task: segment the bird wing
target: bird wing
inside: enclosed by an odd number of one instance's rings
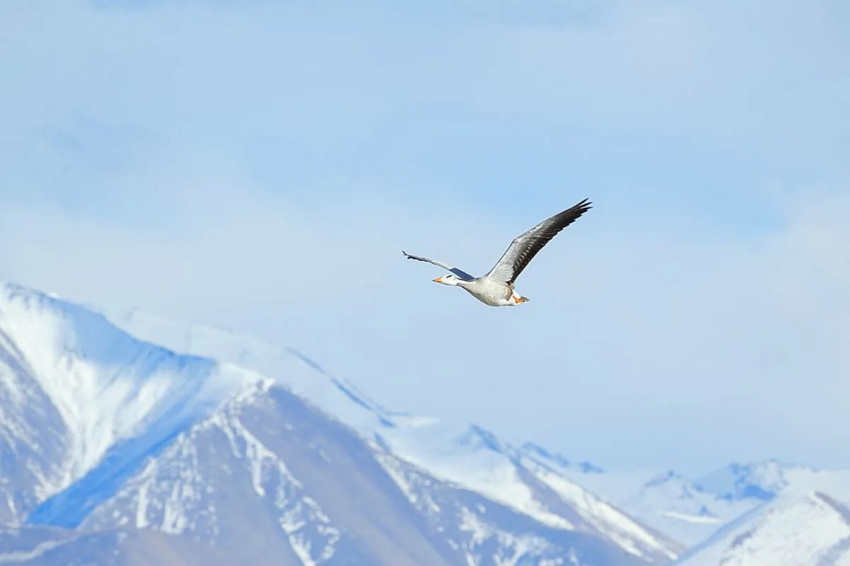
[[[470,281],[475,278],[467,273],[459,269],[442,262],[422,257],[409,254],[403,251],[406,258],[429,263],[443,268],[454,274],[461,279],[466,281]]]
[[[499,260],[486,276],[510,285],[514,283],[520,274],[539,251],[557,234],[591,208],[589,200],[585,199],[574,206],[547,219],[515,238]]]

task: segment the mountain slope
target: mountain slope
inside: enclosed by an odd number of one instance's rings
[[[235,400],[181,436],[128,482],[119,494],[97,510],[83,526],[97,530],[118,525],[155,529],[207,542],[249,563],[312,564],[478,564],[485,566],[504,564],[557,564],[557,557],[574,556],[576,565],[647,564],[594,534],[553,529],[477,494],[442,481],[384,451],[375,443],[367,444],[349,428],[326,417],[280,386],[268,385]]]
[[[116,564],[134,563],[141,554],[131,544],[149,535],[175,565],[195,563],[193,555],[243,563],[320,564],[549,565],[560,564],[627,566],[667,563],[680,549],[672,542],[602,502],[552,469],[523,464],[517,450],[478,426],[454,425],[384,409],[349,383],[331,376],[300,354],[216,331],[185,331],[172,324],[172,340],[190,338],[184,349],[177,342],[158,347],[154,326],[135,339],[102,316],[80,306],[12,285],[0,285],[0,397],[4,402],[0,423],[2,520],[45,537],[28,551],[53,560],[90,560],[85,556],[118,556]],[[6,558],[23,563],[32,559],[21,553]],[[182,555],[194,543],[205,550]]]
[[[452,563],[433,548],[439,541],[431,541],[416,526],[422,521],[358,439],[318,414],[280,387],[253,390],[186,432],[126,484],[118,495],[96,510],[83,526],[97,529],[124,524],[192,536],[237,554],[249,563],[279,563],[283,564],[356,562],[396,564],[447,564]]]
[[[524,452],[528,458],[545,463],[651,527],[689,545],[701,543],[720,528],[748,512],[770,501],[791,485],[792,478],[796,481],[813,471],[803,467],[785,464],[772,460],[748,464],[733,463],[696,480],[686,478],[672,471],[636,470],[621,472],[610,472],[585,464],[572,464],[565,459],[533,445],[525,445]]]
[[[379,453],[379,459],[414,504],[440,532],[446,533],[452,547],[458,546],[464,553],[468,563],[485,565],[538,563],[543,564],[561,564],[565,559],[571,564],[609,564],[626,563],[641,564],[645,562],[589,532],[572,531],[543,526],[529,517],[455,484],[436,481],[422,470],[387,453]]]
[[[805,469],[800,467],[782,463],[775,460],[771,460],[752,464],[746,464],[733,463],[702,478],[695,483],[700,491],[713,494],[722,499],[730,501],[750,500],[770,501],[789,484],[787,476]]]
[[[235,564],[235,558],[217,549],[185,539],[173,537],[150,531],[122,530],[83,533],[47,527],[0,527],[0,566],[79,566],[95,564],[99,566],[147,566],[154,564],[165,566],[182,566],[192,564]]]
[[[139,341],[113,327],[106,319],[79,306],[8,284],[0,284],[0,400],[4,401],[0,419],[0,447],[8,457],[2,459],[4,477],[0,519],[13,523],[19,521],[36,506],[89,474],[102,475],[101,464],[113,469],[122,467],[155,448],[188,423],[210,411],[258,376],[234,367],[223,366],[210,359],[178,355],[166,349]],[[26,466],[14,466],[14,462],[26,462]]]
[[[493,434],[478,426],[460,422],[452,423],[385,409],[349,382],[330,375],[314,362],[290,349],[275,347],[255,338],[209,328],[180,324],[134,310],[127,313],[113,313],[109,316],[117,324],[135,334],[196,355],[216,355],[219,359],[236,363],[270,376],[320,408],[353,428],[364,438],[371,438],[388,451],[422,469],[526,515],[550,527],[568,531],[579,530],[612,540],[626,552],[650,562],[664,562],[676,557],[684,547],[658,532],[651,532],[632,518],[617,511],[563,476],[558,470],[540,465],[526,466],[520,460],[521,451],[497,439]]]
[[[769,564],[781,564],[785,566],[829,566],[850,564],[850,511],[847,506],[850,484],[850,473],[837,474],[819,474],[799,479],[796,486],[786,490],[769,503],[757,508],[720,530],[710,538],[687,553],[677,564],[684,566],[758,566]]]
[[[723,494],[710,492],[697,483],[671,471],[660,473],[654,470],[637,470],[622,472],[585,472],[574,467],[566,469],[555,466],[566,476],[652,528],[688,545],[697,544],[713,534],[719,528],[765,502],[761,497],[752,497],[749,492],[738,497],[728,497]]]

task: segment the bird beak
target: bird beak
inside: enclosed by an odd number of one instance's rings
[[[433,281],[438,283],[442,283],[442,276],[434,279],[433,280]]]

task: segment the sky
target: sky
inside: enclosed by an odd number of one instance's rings
[[[509,0],[414,3],[361,0],[314,3],[265,0],[6,0],[0,8],[0,278],[95,305],[141,309],[174,319],[230,329],[296,348],[391,408],[476,422],[512,442],[531,440],[567,455],[614,469],[657,466],[697,474],[728,462],[774,458],[816,466],[850,466],[850,410],[850,46],[850,5],[840,0],[710,1],[540,0],[531,6]],[[441,269],[404,259],[401,250],[450,262],[475,275],[487,272],[515,235],[588,196],[595,207],[551,242],[520,276],[516,289],[531,301],[517,308],[490,309],[456,288],[434,284]]]

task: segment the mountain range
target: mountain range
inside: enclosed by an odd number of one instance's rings
[[[769,564],[850,564],[850,525],[845,505],[850,499],[850,476],[842,471],[821,471],[775,462],[731,466],[691,481],[670,471],[608,472],[588,462],[574,462],[533,442],[511,445],[479,425],[431,418],[385,408],[346,379],[328,374],[320,365],[297,351],[231,332],[175,322],[139,311],[106,311],[12,284],[0,286],[0,564],[137,564],[426,565],[580,565],[621,566],[682,563],[691,566]]]

